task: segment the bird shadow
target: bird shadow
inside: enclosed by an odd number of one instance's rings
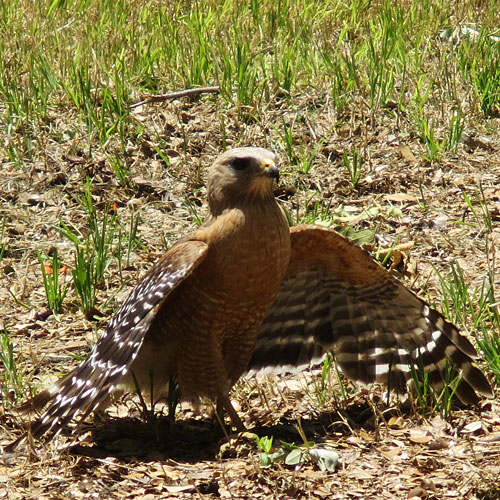
[[[225,444],[236,438],[236,435],[230,436],[223,434],[219,425],[208,419],[186,419],[173,422],[166,417],[157,417],[148,423],[135,418],[111,418],[90,427],[91,434],[84,444],[75,445],[70,448],[70,453],[78,455],[102,459],[112,457],[123,460],[150,461],[171,459],[178,462],[193,463],[237,456],[238,452],[233,453]],[[259,437],[273,437],[274,442],[281,442],[303,444],[304,435],[309,440],[319,443],[333,433],[337,436],[349,435],[355,430],[361,428],[373,428],[376,418],[373,407],[365,402],[359,401],[341,411],[327,412],[295,418],[284,415],[275,423],[250,427],[245,435],[248,440],[252,433]]]

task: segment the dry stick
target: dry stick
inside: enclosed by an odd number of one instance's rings
[[[213,86],[211,87],[202,87],[187,89],[161,95],[151,95],[146,99],[137,103],[131,104],[129,108],[134,108],[148,103],[159,102],[200,94],[207,93],[220,93],[220,86]]]

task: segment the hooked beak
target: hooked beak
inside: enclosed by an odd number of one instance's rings
[[[279,171],[273,159],[267,159],[263,161],[263,166],[264,166],[263,170],[265,175],[271,178],[276,179],[277,182],[279,182]]]

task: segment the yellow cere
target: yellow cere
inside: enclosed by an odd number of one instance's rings
[[[274,160],[270,158],[265,158],[262,163],[264,168],[265,169],[266,169],[276,164]]]

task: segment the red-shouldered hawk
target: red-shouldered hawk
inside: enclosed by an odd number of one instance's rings
[[[63,379],[25,404],[23,408],[48,408],[30,427],[34,437],[56,432],[78,415],[84,419],[118,389],[135,390],[135,382],[145,393],[153,386],[155,401],[168,393],[168,380],[173,376],[177,379],[182,399],[196,402],[205,399],[216,400],[219,409],[225,409],[238,429],[243,426],[229,399],[229,391],[242,374],[270,369],[282,370],[302,368],[322,359],[325,353],[332,352],[340,368],[348,378],[366,383],[378,381],[403,392],[410,377],[408,363],[417,360],[429,374],[429,381],[439,390],[448,359],[457,366],[463,376],[456,393],[465,403],[477,402],[477,393],[491,397],[490,384],[472,361],[477,355],[471,343],[451,324],[382,268],[364,251],[333,231],[315,226],[298,226],[290,230],[273,194],[273,180],[280,178],[273,153],[261,148],[238,148],[226,152],[217,159],[208,174],[208,197],[210,216],[205,224],[170,248],[134,288],[84,362]]]

